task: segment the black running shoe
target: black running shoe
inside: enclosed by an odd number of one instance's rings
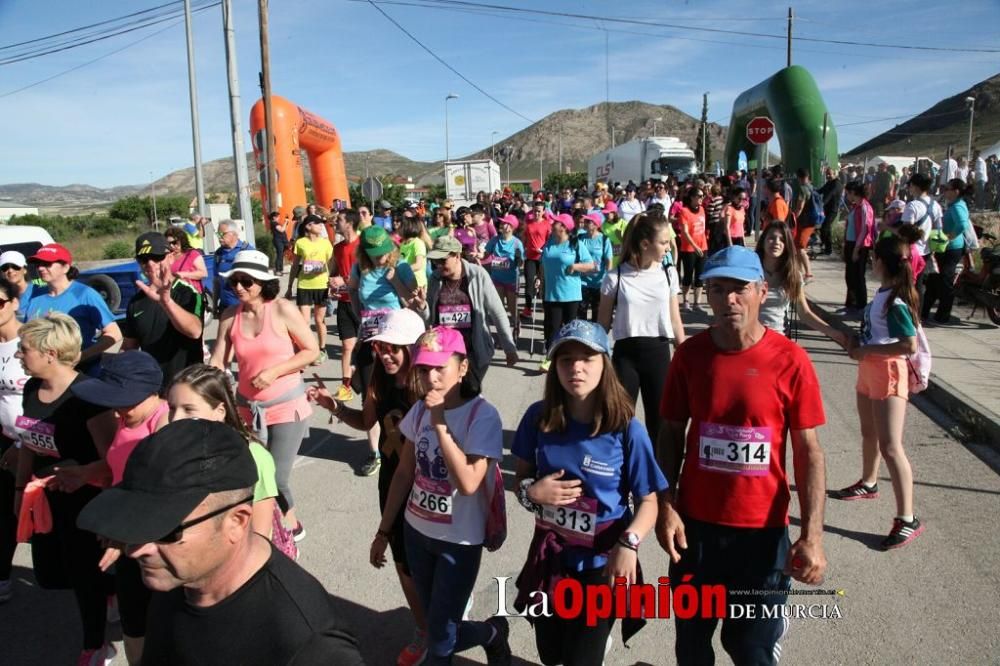
[[[899,518],[894,519],[893,526],[887,538],[882,541],[881,546],[883,550],[889,550],[899,548],[906,545],[917,537],[924,531],[924,527],[915,515],[911,522],[906,522]]]
[[[870,487],[866,485],[860,480],[852,485],[842,489],[828,491],[828,497],[832,499],[844,500],[847,501],[865,499],[876,499],[879,495],[877,483]]]
[[[499,616],[494,616],[485,621],[494,628],[496,632],[491,642],[485,646],[488,666],[510,666],[512,662],[512,653],[509,644],[509,624],[505,617]]]

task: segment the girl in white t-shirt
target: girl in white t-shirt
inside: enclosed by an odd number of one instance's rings
[[[615,341],[612,362],[619,379],[634,403],[641,391],[649,434],[652,441],[656,441],[659,425],[659,402],[663,392],[670,360],[670,343],[672,338],[678,346],[686,337],[680,315],[677,297],[680,292],[679,278],[673,265],[664,266],[663,260],[674,234],[663,213],[643,213],[634,217],[624,235],[621,262],[617,268],[606,275],[602,284],[598,318],[599,323],[613,335]]]
[[[15,443],[18,437],[15,425],[17,417],[21,416],[23,390],[28,377],[21,363],[14,355],[19,345],[17,312],[19,307],[18,288],[5,278],[0,278],[0,358],[0,424],[2,431],[0,438],[0,603],[8,601],[12,594],[10,578],[13,557],[16,547],[15,530],[16,520],[13,510],[15,487],[14,475],[17,468],[18,449]]]
[[[438,326],[424,333],[413,347],[412,356],[416,394],[424,397],[416,402],[398,426],[405,439],[398,469],[395,473],[377,534],[388,535],[398,509],[405,504],[404,531],[407,560],[420,599],[427,612],[428,644],[427,664],[451,664],[451,655],[477,645],[485,648],[489,664],[510,664],[507,621],[501,616],[484,622],[462,621],[479,570],[494,477],[493,466],[502,459],[502,424],[498,411],[474,390],[463,337],[457,329]]]

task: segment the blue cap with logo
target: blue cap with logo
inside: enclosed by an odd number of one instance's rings
[[[756,252],[743,246],[734,245],[722,249],[711,255],[707,260],[701,275],[702,280],[717,278],[727,278],[749,282],[761,281],[765,278],[761,262]]]
[[[607,333],[602,326],[593,322],[578,319],[565,324],[555,335],[548,350],[547,357],[552,360],[558,347],[568,342],[579,342],[601,353],[610,354],[610,345]]]

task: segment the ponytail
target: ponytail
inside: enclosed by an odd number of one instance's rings
[[[885,315],[897,297],[903,301],[909,309],[912,318],[915,323],[919,322],[919,297],[913,283],[915,283],[909,256],[909,247],[903,240],[896,236],[888,236],[879,240],[875,246],[875,257],[882,262],[885,275],[890,287],[890,298],[886,301]]]
[[[964,199],[967,204],[974,200],[975,192],[975,186],[966,182],[965,180],[958,178],[954,178],[948,181],[948,187],[958,192],[959,198]]]

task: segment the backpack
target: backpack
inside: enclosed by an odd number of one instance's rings
[[[917,350],[913,353],[907,356],[908,382],[909,393],[914,394],[922,392],[928,387],[932,361],[932,357],[929,344],[922,326],[918,326],[916,330]]]
[[[490,464],[493,473],[488,469],[485,480],[489,497],[483,545],[489,552],[494,552],[502,546],[507,536],[507,523],[505,493],[504,483],[499,461]],[[480,407],[486,401],[481,398],[475,398],[475,403],[470,410],[466,425],[467,433]],[[418,428],[426,409],[422,402],[418,403],[420,411],[416,420]]]
[[[282,512],[278,503],[275,503],[273,514],[272,527],[272,536],[271,540],[275,547],[287,556],[293,561],[297,560],[299,552],[292,533],[282,522]]]
[[[822,195],[818,192],[816,188],[812,188],[810,198],[805,207],[805,216],[807,220],[811,220],[816,228],[821,228],[825,221],[825,214]]]

